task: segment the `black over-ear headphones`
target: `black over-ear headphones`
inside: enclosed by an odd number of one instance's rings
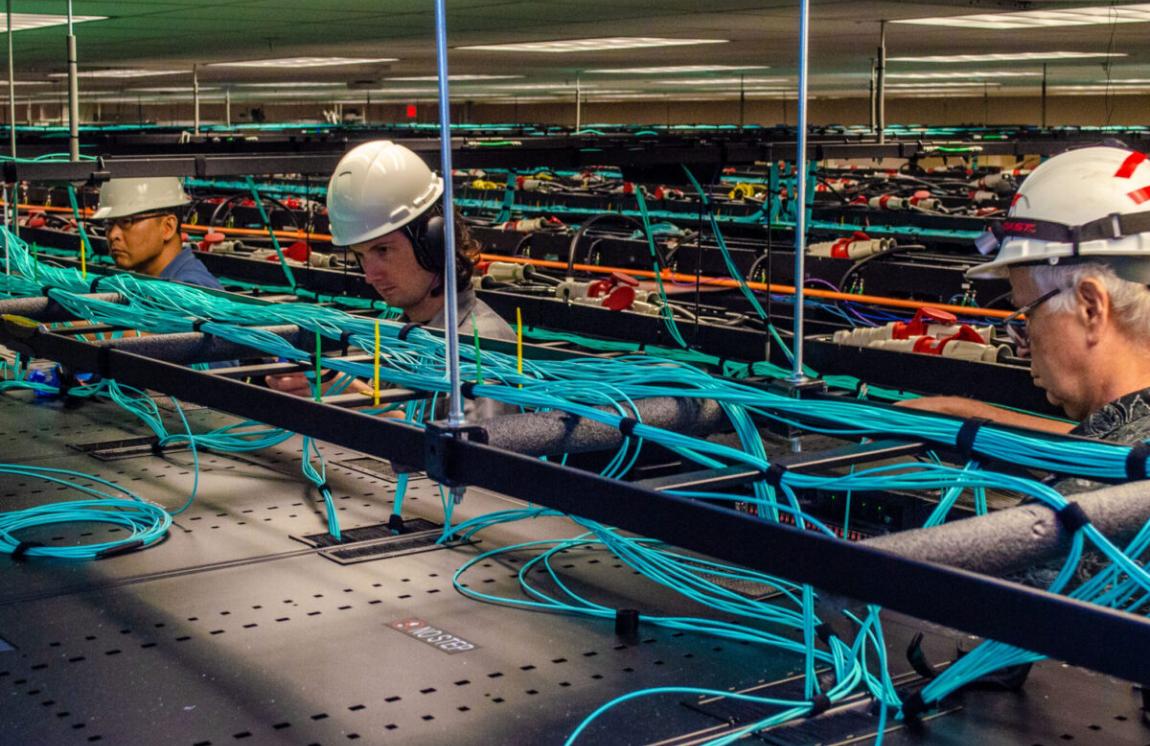
[[[402,229],[411,242],[417,263],[427,271],[442,275],[444,270],[445,262],[444,254],[445,250],[444,221],[440,207],[436,206]]]

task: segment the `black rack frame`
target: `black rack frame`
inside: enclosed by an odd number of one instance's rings
[[[1150,681],[1150,657],[1129,654],[1129,650],[1150,650],[1150,620],[964,570],[913,560],[761,520],[738,511],[694,501],[495,448],[433,428],[425,432],[412,426],[293,396],[125,351],[131,339],[89,344],[20,317],[5,314],[0,325],[0,342],[26,355],[55,360],[75,370],[89,370],[130,385],[159,390],[167,394],[422,469],[432,468],[431,477],[446,483],[471,484],[641,534],[846,597],[863,599],[910,615],[1025,648],[1133,681]],[[20,309],[29,312],[29,301],[21,301]]]

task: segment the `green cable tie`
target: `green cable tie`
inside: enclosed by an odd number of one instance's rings
[[[476,358],[476,383],[479,384],[483,382],[482,371],[482,353],[480,345],[479,336],[475,312],[472,310],[471,318],[473,329],[473,334]]]
[[[315,373],[314,397],[316,402],[322,402],[322,369],[321,365],[322,345],[322,336],[317,329],[316,336]]]

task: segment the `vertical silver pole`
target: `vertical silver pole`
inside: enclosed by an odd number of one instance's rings
[[[581,79],[578,74],[576,78],[575,95],[576,112],[575,127],[576,133],[582,129],[582,113],[581,109],[582,105],[581,84]]]
[[[807,86],[809,49],[808,44],[809,30],[810,0],[801,0],[800,7],[798,90],[797,115],[796,190],[797,203],[794,248],[794,274],[795,280],[794,313],[793,367],[791,381],[800,383],[806,380],[803,371],[804,291],[806,235],[807,169],[807,105],[808,101]]]
[[[453,194],[449,82],[447,55],[445,0],[435,0],[439,109],[441,141],[441,174],[444,182],[443,207],[445,247],[444,275],[443,280],[445,295],[445,332],[447,361],[451,392],[449,404],[448,427],[460,427],[464,420],[460,376],[458,318],[455,248],[454,211]]]
[[[1042,68],[1041,97],[1041,127],[1046,129],[1047,123],[1047,71],[1048,67],[1046,63],[1043,63]]]
[[[5,274],[11,274],[10,269],[10,263],[11,253],[9,245],[9,225],[10,215],[8,199],[9,192],[6,183],[3,187],[4,217],[4,225],[5,231],[4,238],[5,260]]]
[[[72,1],[67,2],[67,53],[68,77],[69,129],[69,152],[70,160],[79,161],[79,135],[78,131],[79,115],[78,71],[76,39],[73,30],[73,22]]]
[[[8,68],[8,92],[10,115],[12,125],[10,129],[10,155],[14,160],[17,155],[17,141],[15,125],[16,120],[13,41],[11,25],[12,19],[12,0],[7,0],[6,7],[6,25]],[[28,119],[30,124],[31,116],[31,100],[29,96],[28,107]]]
[[[745,125],[745,108],[746,102],[745,79],[745,75],[741,74],[740,75],[739,118],[739,126],[741,130]]]
[[[880,42],[876,62],[876,122],[878,133],[878,143],[885,143],[885,127],[886,123],[885,102],[885,79],[886,57],[886,21],[882,20],[880,24]]]
[[[231,110],[230,87],[225,87],[225,125],[229,130],[231,126]]]
[[[193,78],[192,82],[193,86],[193,107],[194,123],[193,134],[200,135],[201,116],[200,118],[200,91],[198,77],[198,64],[193,64]]]
[[[869,128],[872,134],[877,134],[876,125],[876,66],[875,61],[872,57],[871,64],[868,93],[869,101]]]
[[[371,103],[371,99],[370,90],[366,91],[364,113],[362,119],[362,124],[367,126],[369,118],[369,111]]]

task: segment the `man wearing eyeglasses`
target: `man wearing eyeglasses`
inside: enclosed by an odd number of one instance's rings
[[[1150,163],[1145,154],[1114,147],[1090,147],[1063,153],[1043,163],[1024,183],[1007,218],[986,235],[985,254],[999,246],[996,258],[967,272],[972,278],[1009,276],[1016,311],[1004,324],[1022,356],[1030,356],[1032,377],[1051,403],[1062,407],[1075,424],[1028,416],[962,397],[929,397],[905,403],[910,407],[966,417],[980,417],[1002,423],[1129,443],[1150,439]]]
[[[217,289],[222,286],[188,247],[183,246],[180,216],[190,201],[177,177],[127,178],[110,180],[101,188],[99,206],[93,216],[94,221],[103,221],[108,249],[117,267],[149,276]]]

